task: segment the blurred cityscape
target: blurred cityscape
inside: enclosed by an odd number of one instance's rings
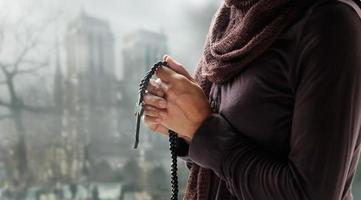
[[[1,129],[0,140],[0,200],[11,200],[133,200],[157,200],[168,199],[170,195],[170,157],[167,139],[142,127],[140,147],[136,151],[132,148],[134,140],[134,111],[138,90],[138,83],[148,69],[170,52],[168,35],[161,29],[156,31],[141,27],[127,28],[120,33],[114,32],[111,22],[88,12],[82,5],[78,12],[72,17],[45,17],[43,21],[38,19],[33,23],[27,23],[26,15],[22,15],[18,21],[8,22],[6,16],[0,20],[0,125]],[[206,34],[208,24],[217,4],[213,3],[207,6],[208,14],[201,17],[202,37]],[[187,177],[187,170],[183,161],[179,161],[180,191],[184,191]],[[200,52],[204,39],[198,42]]]
[[[132,150],[134,119],[132,115],[137,96],[138,83],[144,73],[167,52],[167,36],[161,33],[144,30],[138,30],[124,35],[122,49],[123,63],[126,76],[121,80],[117,79],[115,71],[115,46],[114,35],[107,21],[91,16],[83,10],[80,14],[68,24],[63,45],[55,40],[55,70],[52,91],[44,95],[42,84],[29,86],[20,94],[13,85],[17,85],[13,78],[23,72],[18,69],[2,66],[6,80],[3,84],[10,89],[10,97],[8,102],[2,101],[1,104],[9,110],[7,120],[2,122],[2,131],[15,134],[2,141],[0,173],[2,199],[157,199],[166,199],[169,195],[169,181],[168,174],[169,158],[166,141],[154,134],[142,133],[142,145],[139,151]],[[64,45],[66,57],[66,72],[62,71],[59,48]],[[26,61],[20,59],[19,64]],[[35,69],[23,73],[31,73]],[[30,45],[27,51],[32,50]]]
[[[161,30],[157,31],[139,28],[119,34],[115,34],[109,21],[93,15],[82,8],[76,15],[66,22],[61,36],[57,35],[45,43],[48,47],[46,51],[37,51],[43,40],[30,28],[26,27],[20,32],[14,31],[19,29],[7,29],[1,20],[0,27],[0,139],[0,200],[169,200],[170,186],[169,174],[170,158],[167,139],[151,132],[142,127],[140,147],[136,151],[132,149],[134,138],[134,108],[137,98],[138,82],[150,67],[171,51],[168,34]],[[189,20],[200,33],[194,35],[199,49],[201,49],[210,19],[218,5],[215,1],[210,1],[202,13],[190,9],[189,14],[194,20]],[[180,191],[184,191],[188,175],[184,161],[179,161]],[[355,182],[354,191],[356,199],[361,198],[360,186],[361,176],[357,175]],[[8,42],[17,48],[9,54],[2,55]],[[35,27],[42,33],[44,26]],[[120,65],[122,69],[122,76],[118,75]],[[190,51],[189,56],[195,56]]]

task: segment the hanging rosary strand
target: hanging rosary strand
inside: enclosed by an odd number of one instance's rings
[[[136,131],[134,147],[135,150],[138,146],[139,142],[139,138],[140,126],[141,118],[144,112],[144,96],[146,92],[146,90],[150,80],[155,73],[158,68],[162,66],[168,67],[167,63],[165,62],[158,62],[149,70],[141,81],[139,85],[139,90],[137,106],[137,110],[135,114],[136,116],[136,127],[135,129]],[[169,135],[169,139],[171,156],[171,196],[170,200],[177,200],[178,198],[178,192],[177,160],[176,150],[177,140],[177,133],[171,130],[168,131]]]
[[[177,162],[176,147],[177,135],[174,131],[170,130],[168,131],[169,135],[169,139],[171,158],[171,198],[169,199],[173,200],[177,200],[178,198],[178,185],[177,166]]]

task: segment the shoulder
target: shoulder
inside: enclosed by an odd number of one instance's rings
[[[328,14],[337,14],[352,15],[357,16],[361,18],[360,14],[361,6],[361,1],[359,0],[319,0],[319,2],[314,4],[308,9],[308,13],[311,15],[320,14],[322,15],[327,13]]]
[[[303,24],[298,36],[296,55],[296,61],[293,75],[295,76],[296,85],[305,77],[324,76],[335,77],[345,71],[357,71],[361,63],[361,17],[358,12],[361,8],[358,6],[354,8],[340,0],[328,0],[310,7],[303,19]],[[351,2],[353,0],[341,0]]]
[[[321,3],[310,8],[305,16],[303,26],[299,34],[298,49],[297,47],[299,53],[304,53],[308,51],[317,50],[326,52],[326,53],[331,51],[335,54],[342,51],[359,51],[361,48],[361,17],[358,12],[361,9],[358,6],[354,8],[340,0],[328,0]],[[346,1],[352,2],[352,0],[341,0]]]
[[[301,37],[303,38],[310,39],[307,37],[319,37],[319,39],[323,41],[331,39],[333,40],[329,42],[336,42],[340,39],[349,36],[353,38],[361,37],[361,24],[360,7],[355,4],[352,0],[329,0],[319,4],[317,4],[311,7],[306,15]]]

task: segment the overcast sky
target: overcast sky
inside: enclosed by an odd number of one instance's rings
[[[116,38],[117,67],[121,67],[121,55],[119,47],[121,48],[121,38],[123,34],[137,29],[145,29],[159,32],[162,31],[168,36],[169,53],[186,66],[192,71],[197,62],[202,49],[209,22],[209,16],[213,15],[215,9],[207,9],[211,3],[216,4],[222,0],[0,0],[0,13],[5,13],[7,20],[13,20],[25,17],[35,22],[45,17],[53,15],[57,13],[61,13],[61,18],[56,27],[52,30],[57,33],[58,37],[62,37],[65,25],[73,18],[77,16],[82,9],[90,15],[109,21]],[[202,26],[197,26],[200,22]]]

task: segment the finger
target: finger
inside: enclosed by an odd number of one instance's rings
[[[143,118],[144,121],[146,126],[150,129],[155,132],[162,133],[163,135],[167,135],[168,133],[168,129],[159,123],[155,121],[157,121],[157,118],[155,117],[153,117],[145,115]]]
[[[151,127],[149,127],[153,132],[157,132],[160,133],[165,136],[168,136],[168,129],[160,124],[156,124],[158,125],[155,125]]]
[[[148,92],[152,94],[160,97],[164,97],[164,92],[163,92],[161,87],[160,86],[159,82],[155,81],[156,80],[151,79],[149,83],[147,88],[147,92]]]
[[[143,120],[146,125],[154,125],[159,124],[162,122],[162,118],[161,120],[160,118],[147,115],[143,115]]]
[[[172,75],[176,74],[176,72],[171,69],[167,67],[159,67],[156,72],[157,77],[163,82],[172,82]]]
[[[149,94],[146,94],[144,97],[144,104],[147,105],[148,105],[159,108],[166,108],[167,104],[166,100],[164,98]]]
[[[152,116],[153,117],[157,117],[162,119],[166,119],[168,114],[167,115],[167,110],[165,109],[159,109],[155,107],[147,105],[145,106],[144,107],[144,115]]]
[[[168,66],[174,70],[176,72],[180,74],[193,81],[193,78],[192,77],[184,67],[173,58],[172,57],[168,55],[164,55],[163,59],[166,63],[167,61]]]

